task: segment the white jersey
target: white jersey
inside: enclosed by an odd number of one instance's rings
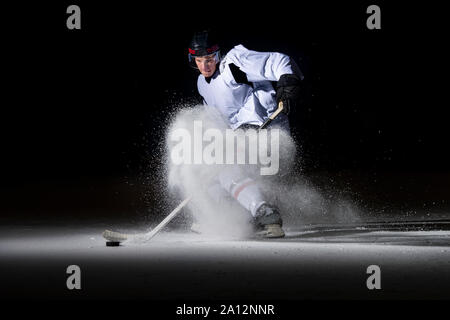
[[[293,74],[294,72],[289,56],[275,52],[259,52],[248,50],[242,44],[231,49],[221,61],[214,75],[208,79],[200,74],[197,82],[198,90],[206,105],[216,108],[233,130],[244,124],[261,125],[276,109],[276,93],[270,81],[278,81],[283,74]],[[289,127],[286,114],[280,114],[277,120],[282,126]]]

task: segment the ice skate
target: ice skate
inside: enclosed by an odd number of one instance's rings
[[[255,219],[255,223],[257,228],[255,235],[259,237],[270,238],[281,238],[285,236],[285,234],[282,228],[282,221],[281,216],[277,208],[273,206],[267,204],[263,204],[258,209],[256,213]]]

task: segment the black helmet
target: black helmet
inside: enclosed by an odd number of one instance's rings
[[[195,68],[197,68],[194,59],[196,57],[205,56],[215,54],[216,60],[218,63],[220,60],[220,49],[218,43],[214,37],[214,35],[209,31],[202,31],[200,32],[196,32],[193,37],[188,50],[189,52],[188,56],[190,64]]]

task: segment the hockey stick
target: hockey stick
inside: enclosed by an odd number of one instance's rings
[[[138,239],[145,242],[151,239],[171,221],[191,199],[191,196],[189,196],[178,205],[161,223],[152,230],[146,233],[142,234],[126,234],[113,231],[109,230],[105,230],[102,235],[108,242],[117,243],[127,240],[134,239]],[[283,103],[284,102],[280,101],[277,109],[258,129],[263,129],[269,125],[283,110]]]
[[[278,105],[278,107],[273,114],[269,116],[269,117],[259,128],[259,129],[263,129],[269,125],[283,110],[284,108],[283,103],[281,100]]]
[[[108,230],[105,230],[102,235],[105,239],[111,242],[121,242],[127,240],[134,239],[138,239],[144,242],[148,241],[152,238],[166,226],[181,210],[190,200],[192,196],[189,196],[178,205],[164,220],[153,229],[147,233],[137,234],[125,234]]]

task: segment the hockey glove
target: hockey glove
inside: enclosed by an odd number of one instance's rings
[[[300,85],[301,80],[297,75],[293,74],[283,74],[277,83],[276,92],[277,106],[281,100],[284,108],[283,111],[287,114],[289,114],[291,108],[295,107],[300,98],[301,84]]]

